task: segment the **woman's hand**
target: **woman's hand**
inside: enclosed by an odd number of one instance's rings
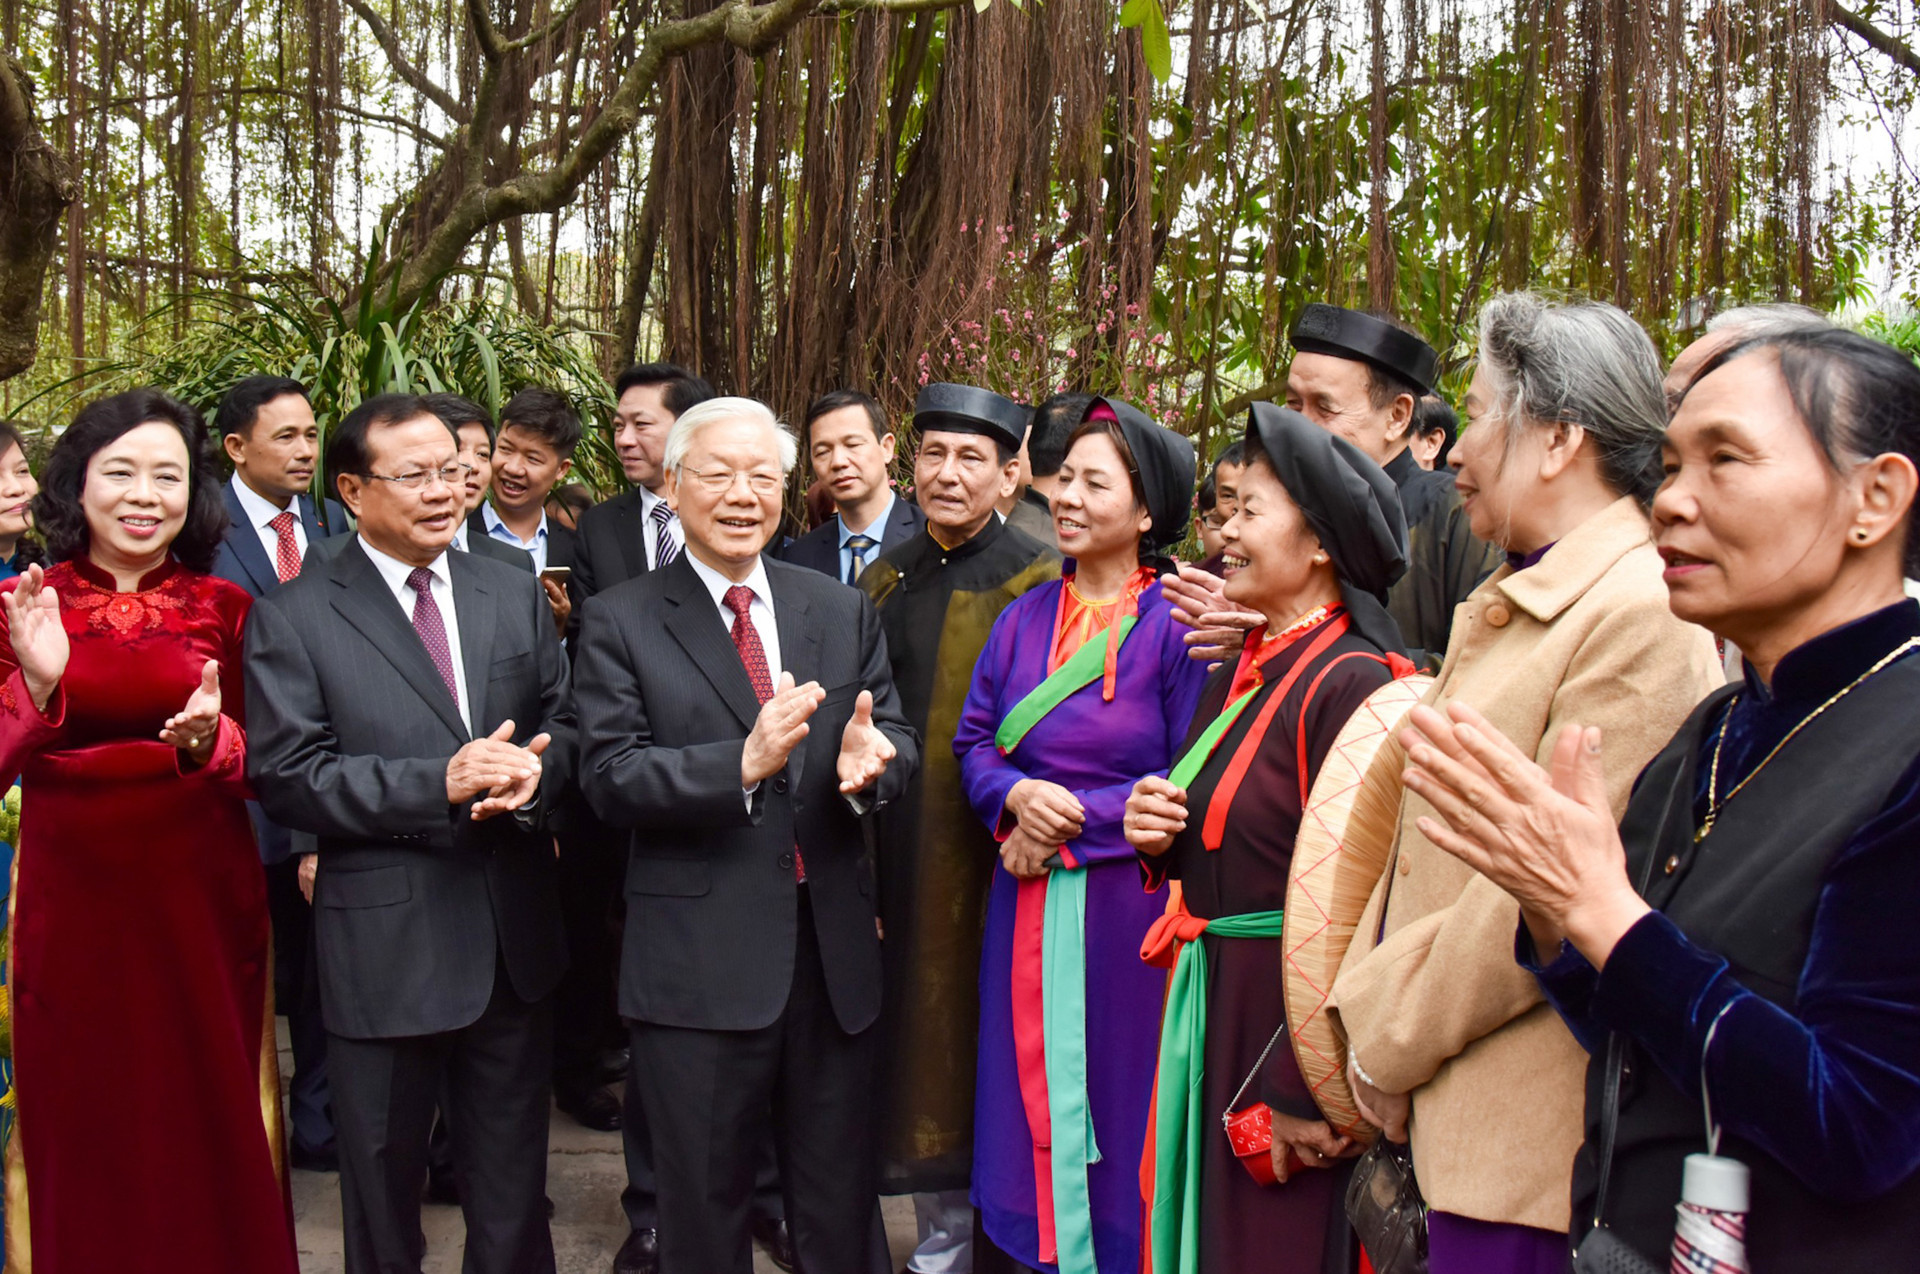
[[[221,694],[219,684],[219,667],[216,661],[209,660],[204,664],[201,684],[190,696],[183,710],[168,719],[159,734],[160,740],[187,753],[195,764],[205,764],[211,757],[218,728],[221,709]]]
[[[43,568],[34,564],[21,576],[17,588],[3,598],[12,648],[35,707],[43,713],[63,675],[71,652],[61,616],[55,591],[45,586]]]
[[[1080,835],[1084,827],[1085,817],[1084,807],[1071,791],[1060,785],[1042,780],[1024,779],[1014,785],[1004,803],[1031,838],[1057,846]]]
[[[1123,830],[1127,842],[1139,852],[1154,856],[1162,855],[1170,849],[1177,834],[1185,829],[1187,821],[1186,792],[1160,776],[1148,776],[1137,783],[1125,806]]]
[[[1298,1164],[1310,1169],[1325,1168],[1338,1159],[1351,1157],[1360,1151],[1351,1138],[1335,1134],[1325,1121],[1300,1119],[1277,1111],[1271,1111],[1273,1138],[1270,1152],[1277,1182],[1284,1184]]]
[[[1029,835],[1023,827],[1017,827],[1000,845],[1000,852],[1003,863],[1010,874],[1021,880],[1037,879],[1048,875],[1046,860],[1059,851],[1059,844],[1039,841]]]
[[[1420,816],[1418,826],[1431,842],[1497,883],[1518,900],[1535,934],[1562,932],[1596,969],[1601,967],[1620,937],[1649,910],[1627,879],[1624,851],[1610,807],[1601,760],[1601,735],[1597,728],[1568,725],[1554,745],[1551,772],[1543,769],[1471,708],[1456,702],[1447,709],[1452,720],[1425,706],[1413,709],[1411,729],[1402,732],[1410,763],[1403,776],[1407,787],[1428,801],[1440,817]]]
[[[1381,1131],[1389,1141],[1403,1145],[1408,1139],[1407,1126],[1410,1116],[1410,1094],[1387,1094],[1361,1076],[1350,1051],[1346,1075],[1359,1113],[1370,1124]]]

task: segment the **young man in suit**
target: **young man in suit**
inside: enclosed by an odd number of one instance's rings
[[[881,973],[873,878],[861,817],[900,796],[917,762],[917,738],[902,718],[876,613],[865,595],[813,571],[762,556],[777,527],[797,444],[762,403],[727,397],[698,405],[677,419],[665,446],[666,493],[685,530],[687,552],[673,563],[587,601],[576,660],[584,710],[581,790],[605,823],[632,829],[619,1009],[632,1026],[633,1073],[649,1126],[659,1188],[658,1264],[669,1271],[749,1274],[749,1215],[758,1149],[771,1109],[794,1248],[801,1269],[843,1272],[867,1269],[875,1208],[874,1116],[875,1044]]]
[[[550,492],[566,477],[582,433],[580,417],[565,396],[553,390],[535,386],[521,389],[502,408],[500,426],[492,448],[493,481],[490,500],[468,518],[468,532],[472,540],[484,536],[528,552],[550,601],[558,632],[568,632],[572,608],[570,587],[544,575],[549,567],[573,567],[575,532],[548,518],[544,507]]]
[[[214,418],[234,473],[224,492],[230,524],[212,571],[259,598],[299,575],[308,546],[346,529],[345,513],[333,499],[317,504],[309,493],[319,455],[318,428],[304,384],[286,377],[262,375],[245,378],[227,391]],[[306,850],[287,829],[268,821],[256,803],[249,803],[265,870],[275,949],[275,994],[278,1011],[287,1016],[295,1066],[289,1088],[290,1158],[297,1168],[331,1171],[338,1167],[327,1085],[325,1035],[320,1016],[317,978],[312,967],[311,910],[299,883],[300,858]]]
[[[822,525],[785,546],[782,559],[830,574],[848,584],[855,584],[864,568],[883,553],[910,539],[925,523],[924,513],[912,502],[898,498],[892,488],[889,470],[897,445],[880,405],[868,395],[854,390],[837,390],[820,397],[808,409],[802,431],[814,472],[826,486],[837,510]]]
[[[551,994],[566,964],[551,831],[544,825],[571,780],[576,745],[568,668],[545,597],[524,571],[490,559],[447,551],[461,508],[455,434],[414,395],[370,397],[335,427],[326,459],[360,528],[353,541],[253,607],[247,629],[248,773],[271,818],[317,836],[316,933],[340,1161],[348,1274],[421,1268],[420,1198],[432,1112],[444,1100],[466,1212],[466,1268],[479,1274],[550,1274],[555,1269],[544,1198],[552,1029]]]

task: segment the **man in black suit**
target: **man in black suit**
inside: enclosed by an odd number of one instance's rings
[[[671,562],[681,552],[684,540],[677,517],[665,500],[664,443],[673,422],[688,409],[715,396],[709,382],[670,362],[635,365],[622,373],[615,383],[614,447],[631,489],[581,514],[577,528],[574,570],[575,593],[581,601],[622,581]]]
[[[467,1271],[532,1274],[555,1269],[544,1204],[553,989],[566,965],[551,832],[543,824],[571,779],[576,748],[568,669],[545,597],[528,574],[498,561],[446,550],[460,513],[457,439],[415,396],[382,395],[364,401],[334,429],[326,460],[359,524],[355,539],[252,608],[247,635],[248,774],[270,818],[317,836],[316,935],[339,1153],[348,1274],[419,1270],[423,1251],[419,1217],[430,1117],[443,1098],[467,1215]]]
[[[573,603],[567,582],[548,576],[549,567],[571,571],[576,533],[546,515],[546,498],[571,470],[572,458],[583,432],[579,415],[565,396],[553,390],[535,386],[521,389],[502,407],[500,426],[492,450],[493,477],[490,498],[466,519],[469,545],[485,536],[528,552],[549,599],[559,633],[568,633]]]
[[[333,499],[318,506],[309,493],[319,455],[319,430],[304,384],[284,376],[259,375],[240,380],[224,397],[214,419],[235,472],[223,492],[230,522],[212,571],[259,598],[299,575],[307,547],[346,527],[345,513]],[[299,883],[300,860],[305,849],[287,829],[268,820],[255,802],[250,805],[265,872],[275,951],[275,997],[278,1011],[287,1017],[295,1067],[289,1086],[290,1158],[297,1168],[328,1171],[338,1168],[327,1087],[325,1037],[319,1010],[318,980],[311,957],[311,910]]]
[[[869,562],[914,536],[925,524],[925,516],[914,502],[898,498],[891,485],[889,470],[897,445],[880,404],[857,390],[837,390],[820,397],[808,409],[802,431],[813,470],[825,485],[837,511],[820,526],[788,544],[780,555],[784,560],[829,574],[852,585]]]
[[[665,448],[666,494],[685,528],[687,552],[671,564],[587,601],[576,663],[584,711],[581,791],[608,825],[633,828],[619,1008],[632,1025],[633,1074],[645,1109],[659,1182],[659,1264],[669,1272],[745,1274],[750,1270],[749,1212],[758,1146],[770,1110],[794,1246],[802,1269],[837,1274],[866,1268],[875,1204],[873,1087],[881,971],[871,863],[860,816],[900,795],[917,762],[917,740],[902,718],[876,613],[865,595],[806,569],[764,558],[798,448],[765,406],[726,397],[699,405],[677,419]]]

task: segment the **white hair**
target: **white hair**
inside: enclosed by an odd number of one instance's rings
[[[756,400],[742,397],[715,397],[699,403],[677,417],[670,429],[665,444],[663,461],[665,468],[679,475],[683,469],[694,440],[699,431],[709,425],[724,421],[744,421],[761,426],[773,436],[783,477],[791,473],[799,459],[797,439],[768,406]]]
[[[1750,305],[1732,308],[1714,315],[1704,326],[1707,333],[1729,332],[1742,340],[1772,337],[1833,327],[1831,318],[1817,310],[1800,304],[1783,302]]]

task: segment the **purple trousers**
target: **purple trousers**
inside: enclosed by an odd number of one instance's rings
[[[1489,1222],[1438,1211],[1429,1211],[1429,1274],[1566,1274],[1570,1260],[1567,1234],[1516,1224]]]

